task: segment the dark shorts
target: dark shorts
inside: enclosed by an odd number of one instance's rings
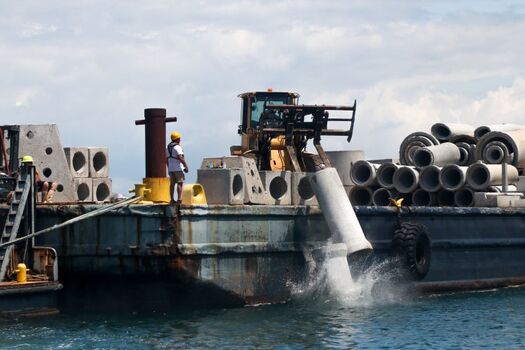
[[[41,192],[43,188],[44,181],[37,181],[36,183],[38,193],[39,192]]]
[[[179,183],[183,183],[185,179],[185,176],[183,171],[176,171],[174,172],[169,172],[170,178],[172,182]]]

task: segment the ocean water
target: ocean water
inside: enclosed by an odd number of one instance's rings
[[[374,282],[379,276],[372,270],[355,283],[350,277],[345,258],[334,258],[327,262],[320,273],[306,284],[294,286],[294,298],[288,303],[223,309],[206,309],[185,307],[140,311],[125,307],[109,311],[88,311],[84,308],[67,307],[61,314],[51,317],[5,321],[0,324],[0,349],[188,349],[192,348],[237,349],[319,349],[323,348],[350,349],[525,349],[525,288],[508,288],[489,291],[420,296],[408,295],[383,288],[381,293],[372,293]]]

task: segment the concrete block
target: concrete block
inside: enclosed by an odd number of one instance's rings
[[[260,171],[259,173],[263,184],[265,189],[270,195],[272,199],[272,204],[281,205],[291,205],[292,201],[291,196],[292,190],[291,171]]]
[[[74,186],[78,201],[81,202],[92,202],[93,200],[93,180],[90,178],[85,177],[83,178],[76,178],[72,181],[74,181]]]
[[[44,125],[20,125],[19,156],[30,155],[33,157],[35,166],[43,181],[51,181],[57,183],[57,191],[53,198],[53,202],[74,202],[77,198],[72,177],[61,142],[57,126],[53,124],[48,124]]]
[[[92,185],[93,201],[102,202],[109,201],[111,196],[112,188],[112,182],[110,178],[92,178]]]
[[[336,169],[339,176],[344,186],[350,186],[354,185],[351,179],[351,167],[356,161],[365,159],[365,155],[364,151],[358,150],[351,150],[349,151],[327,151],[326,154],[330,161],[332,166]]]
[[[517,191],[520,192],[525,192],[525,176],[519,176],[519,179],[516,186],[517,186]]]
[[[242,169],[244,175],[245,187],[244,203],[249,204],[272,204],[274,201],[264,186],[262,181],[254,159],[238,156],[233,156],[231,157],[204,158],[200,169],[226,168],[229,169]]]
[[[109,153],[108,148],[100,147],[88,147],[89,159],[89,176],[93,178],[104,178],[109,176]]]
[[[85,178],[89,177],[89,153],[88,148],[84,147],[65,147],[64,151],[69,168],[73,178]]]
[[[245,184],[243,170],[241,169],[234,169],[216,168],[214,169],[198,169],[197,174],[197,182],[203,186],[208,204],[223,204],[238,205],[244,203]]]
[[[294,172],[291,174],[292,178],[292,187],[291,191],[292,199],[292,205],[303,205],[318,206],[318,203],[312,188],[309,177],[311,173]]]
[[[521,204],[523,202],[522,197],[524,197],[520,194],[502,194],[496,197],[497,203],[497,207],[501,208],[514,207]]]
[[[474,192],[474,207],[508,207],[510,201],[515,200],[521,199],[522,194],[508,194],[493,192]]]

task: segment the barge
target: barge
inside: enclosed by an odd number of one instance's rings
[[[110,204],[104,203],[58,203],[36,205],[36,232],[41,231],[77,217],[90,217],[34,238],[36,246],[53,247],[60,265],[61,281],[66,285],[82,284],[101,291],[121,288],[122,295],[132,293],[134,297],[148,299],[153,293],[161,305],[172,304],[176,291],[178,303],[198,294],[203,301],[231,305],[284,302],[292,298],[296,287],[315,277],[325,256],[318,257],[326,246],[340,241],[309,186],[307,199],[298,192],[305,191],[303,179],[309,179],[322,168],[333,166],[338,170],[348,195],[359,185],[346,183],[351,162],[338,163],[336,155],[325,152],[320,144],[321,136],[346,136],[349,142],[352,137],[356,106],[297,105],[297,93],[256,92],[243,94],[243,124],[238,128],[243,144],[231,148],[231,156],[205,159],[199,171],[198,184],[186,185],[182,203],[170,204],[163,161],[165,126],[167,119],[165,109],[145,110],[145,120],[135,124],[146,124],[146,178],[134,188],[138,202],[89,216]],[[492,288],[525,283],[525,208],[520,207],[521,192],[510,193],[504,180],[504,189],[489,200],[484,191],[485,206],[421,205],[409,205],[411,194],[407,192],[389,198],[392,205],[354,205],[353,209],[365,238],[374,251],[357,259],[348,257],[353,279],[358,280],[381,265],[383,271],[372,276],[379,288],[400,285],[419,292],[438,292]],[[509,165],[520,171],[518,150],[505,143]],[[327,128],[328,121],[350,122],[350,128],[342,130]],[[327,111],[352,111],[352,118],[329,118]],[[307,154],[304,150],[308,139],[313,139],[318,155]],[[416,149],[430,146],[416,137]],[[5,216],[8,209],[0,207],[0,213]],[[312,115],[312,122],[305,121],[305,115]],[[284,188],[287,194],[275,195]],[[407,166],[402,164],[394,164],[394,168]],[[500,205],[507,199],[510,205]]]

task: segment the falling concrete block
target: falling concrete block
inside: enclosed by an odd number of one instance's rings
[[[109,153],[108,148],[98,147],[88,147],[89,159],[89,177],[96,178],[104,178],[109,176]]]
[[[86,178],[76,178],[72,181],[74,181],[74,186],[77,197],[79,202],[92,202],[93,200],[93,180],[90,178],[84,177]]]
[[[309,177],[311,173],[294,172],[290,175],[292,175],[292,188],[291,192],[292,196],[292,205],[303,205],[318,206],[318,203],[312,188]]]
[[[89,153],[88,148],[84,147],[65,147],[64,151],[66,158],[71,174],[73,178],[85,178],[89,177]]]
[[[242,169],[244,175],[245,187],[244,204],[272,204],[274,201],[264,186],[262,181],[254,159],[240,156],[233,156],[231,157],[204,158],[200,169],[226,168],[229,169]]]
[[[327,151],[326,154],[329,160],[330,160],[331,166],[335,168],[344,186],[350,186],[354,185],[354,184],[351,178],[351,168],[353,164],[359,160],[364,160],[365,156],[364,151],[358,150],[352,150],[350,151]]]
[[[242,169],[233,169],[218,168],[214,169],[198,169],[197,174],[197,182],[203,186],[208,204],[219,204],[240,205],[244,204],[245,183]]]
[[[272,204],[281,205],[291,205],[291,192],[292,187],[291,180],[291,171],[260,171],[259,173],[263,184],[265,189],[270,195],[272,199]]]
[[[19,157],[29,155],[33,157],[36,169],[40,175],[42,181],[55,182],[57,185],[57,190],[53,198],[53,202],[72,202],[76,201],[77,197],[75,192],[73,180],[60,139],[58,129],[55,124],[46,124],[44,125],[20,125],[19,148],[18,153]]]
[[[93,201],[102,202],[109,201],[111,196],[112,188],[112,182],[110,178],[92,178],[92,187]]]

